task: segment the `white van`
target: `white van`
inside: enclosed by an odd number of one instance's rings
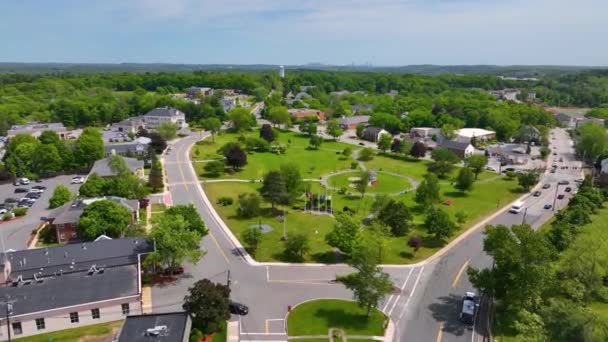
[[[515,214],[519,213],[523,210],[524,206],[524,202],[520,201],[518,201],[513,204],[509,210],[510,213],[515,213]]]

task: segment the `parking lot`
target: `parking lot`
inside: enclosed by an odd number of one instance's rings
[[[59,183],[67,186],[73,194],[76,194],[80,184],[70,184],[71,178],[75,175],[65,175],[43,180],[39,183],[31,181],[29,185],[22,185],[16,186],[10,183],[0,185],[0,203],[4,203],[5,199],[10,198],[19,199],[25,197],[26,193],[15,193],[15,188],[23,188],[30,189],[34,186],[39,185],[46,186],[47,188],[27,212],[24,217],[14,219],[10,221],[0,223],[0,239],[4,245],[4,249],[21,249],[26,248],[27,241],[31,232],[40,222],[40,218],[48,216],[52,210],[48,209],[48,202],[55,188]]]

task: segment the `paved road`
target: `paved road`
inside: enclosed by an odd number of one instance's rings
[[[197,135],[176,141],[169,155],[165,156],[169,190],[174,204],[193,204],[199,210],[211,233],[200,243],[208,254],[196,265],[185,265],[186,274],[174,283],[153,287],[153,305],[155,313],[180,309],[182,299],[189,285],[198,279],[207,278],[220,282],[226,282],[230,273],[232,293],[232,299],[250,305],[250,315],[241,318],[241,340],[285,340],[283,320],[288,307],[308,299],[329,297],[338,298],[351,298],[352,294],[342,286],[332,282],[336,275],[349,272],[348,267],[337,265],[311,266],[287,265],[250,265],[243,258],[203,200],[197,178],[189,164],[189,147],[201,137]],[[446,253],[432,261],[412,266],[385,267],[398,289],[381,305],[381,309],[391,317],[396,324],[398,339],[402,341],[468,341],[473,339],[472,329],[466,327],[458,321],[458,303],[463,292],[471,289],[466,276],[466,265],[481,267],[491,264],[491,260],[482,250],[483,233],[479,230],[469,235]],[[538,226],[553,214],[541,208],[545,203],[552,201],[557,181],[563,179],[573,180],[579,177],[577,171],[560,170],[555,174],[544,175],[542,182],[552,183],[551,188],[540,196],[526,199],[526,222]],[[561,130],[555,130],[557,150],[567,165],[575,164],[566,132]],[[492,224],[513,224],[523,222],[523,214],[502,213],[492,220]],[[567,199],[558,202],[558,208],[567,203]],[[498,203],[497,207],[503,206],[508,203]]]
[[[0,238],[3,242],[6,249],[13,249],[17,250],[26,248],[26,244],[32,230],[38,226],[41,217],[48,216],[51,211],[48,207],[48,201],[57,185],[62,184],[66,185],[72,193],[76,193],[80,185],[76,184],[69,184],[73,175],[64,175],[48,179],[44,179],[41,183],[32,182],[29,186],[20,186],[18,187],[30,188],[36,185],[43,185],[47,187],[46,191],[42,195],[30,209],[25,217],[6,222],[0,223]],[[22,193],[14,194],[15,185],[9,184],[2,184],[0,187],[0,202],[4,202],[4,199],[11,197],[19,199],[26,196]]]

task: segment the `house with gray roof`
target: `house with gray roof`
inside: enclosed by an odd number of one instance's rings
[[[445,148],[449,150],[458,156],[462,159],[470,156],[475,153],[475,148],[468,142],[464,142],[445,139],[441,139],[441,140],[438,144],[439,147]]]
[[[183,112],[175,108],[169,107],[160,107],[151,110],[143,116],[145,122],[146,128],[155,129],[159,126],[164,123],[172,123],[176,125],[180,129],[187,127],[185,116]]]
[[[381,128],[377,127],[373,127],[369,126],[371,127],[367,127],[363,130],[362,139],[365,140],[376,143],[380,140],[381,135],[385,134],[390,136],[389,132]]]
[[[88,175],[95,173],[102,177],[114,177],[118,175],[109,165],[110,158],[106,157],[95,162]],[[133,158],[126,157],[122,157],[131,173],[141,175],[143,175],[144,161]]]
[[[110,196],[82,199],[77,199],[61,206],[52,211],[47,218],[50,225],[55,231],[57,242],[62,243],[74,242],[79,240],[78,231],[77,227],[79,220],[85,209],[91,203],[102,200],[108,200],[119,204],[126,208],[131,214],[131,222],[137,222],[139,218],[139,210],[140,206],[138,200],[128,200],[120,197]]]
[[[138,315],[127,316],[118,334],[118,342],[188,342],[191,329],[191,320],[189,316],[186,312],[172,312],[170,313],[162,313]]]
[[[134,155],[142,156],[147,152],[151,139],[147,137],[139,137],[134,140],[129,142],[121,143],[106,143],[104,146],[104,152],[107,157],[113,154],[117,154],[123,156],[136,156]]]
[[[7,132],[7,136],[9,139],[19,134],[25,134],[30,135],[36,138],[40,136],[43,131],[53,131],[57,133],[61,139],[75,139],[81,132],[81,130],[77,130],[71,131],[66,128],[63,123],[40,123],[34,122],[30,123],[21,125],[13,125]]]
[[[356,129],[357,126],[361,124],[366,124],[370,121],[370,116],[366,115],[358,115],[349,117],[344,116],[339,119],[339,123],[342,129],[347,130],[352,129]]]
[[[141,260],[154,249],[154,245],[145,238],[137,237],[82,243],[68,244],[63,246],[12,251],[0,254],[0,297],[9,299],[9,305],[5,302],[0,303],[0,311],[11,312],[9,325],[4,314],[0,319],[0,328],[3,333],[2,340],[7,339],[5,334],[8,329],[14,338],[19,338],[84,326],[121,320],[129,315],[142,314]]]

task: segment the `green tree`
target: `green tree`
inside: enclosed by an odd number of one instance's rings
[[[43,176],[52,175],[56,173],[62,169],[63,165],[63,161],[56,148],[55,145],[47,144],[39,144],[36,148],[34,153],[32,157],[32,171],[37,174]]]
[[[356,242],[357,237],[360,229],[360,225],[357,219],[350,215],[343,213],[338,213],[336,216],[336,222],[332,231],[325,236],[325,240],[327,244],[338,249],[343,253],[347,255],[350,255]]]
[[[220,131],[222,123],[221,122],[217,117],[209,117],[202,120],[201,121],[201,126],[206,130],[210,132],[212,137],[212,141],[214,141],[215,135]]]
[[[99,197],[104,195],[106,191],[106,188],[108,185],[105,179],[101,177],[95,172],[87,177],[86,181],[79,189],[79,195],[86,197]]]
[[[158,191],[164,187],[164,185],[162,165],[159,160],[155,153],[152,153],[151,166],[150,172],[148,178],[149,185],[151,186],[154,191]]]
[[[358,152],[358,159],[362,161],[367,161],[372,160],[374,155],[374,151],[370,148],[364,148]]]
[[[539,177],[538,173],[534,172],[535,171],[531,171],[529,172],[521,173],[517,175],[518,181],[519,186],[525,191],[527,191],[532,187],[538,183]]]
[[[203,279],[196,282],[188,289],[188,293],[184,298],[184,302],[182,307],[188,314],[192,320],[192,325],[198,328],[203,334],[208,335],[218,331],[222,323],[230,319],[230,288],[225,285],[217,283],[213,283],[208,279]]]
[[[427,208],[431,205],[440,202],[440,190],[438,177],[433,173],[429,173],[424,176],[424,180],[421,182],[416,190],[415,198],[415,202],[419,204],[422,208]]]
[[[227,165],[232,166],[233,170],[237,171],[241,168],[247,164],[247,156],[244,150],[237,144],[232,146],[224,152],[224,157],[225,155]]]
[[[477,179],[479,174],[483,171],[486,166],[488,162],[488,158],[486,156],[482,155],[473,155],[465,159],[465,166],[471,169],[475,175],[475,179]]]
[[[107,200],[100,200],[92,203],[86,206],[78,222],[78,229],[79,237],[85,241],[91,241],[103,234],[112,238],[120,238],[124,235],[131,221],[131,213],[122,205],[113,201]]]
[[[291,116],[286,107],[280,106],[276,106],[268,109],[268,120],[276,126],[280,125],[281,124],[285,126],[289,124],[291,120]]]
[[[419,158],[421,158],[425,156],[427,151],[427,148],[425,144],[421,142],[418,141],[413,144],[409,153],[412,157]]]
[[[460,168],[460,170],[456,179],[454,187],[462,192],[466,192],[471,190],[475,181],[475,176],[470,168],[466,167]]]
[[[338,120],[337,119],[333,119],[329,121],[328,121],[326,130],[329,135],[335,138],[333,140],[337,140],[338,137],[342,135],[344,131],[343,130],[340,125]]]
[[[435,207],[431,207],[425,219],[425,225],[429,233],[430,234],[434,235],[437,240],[442,240],[453,235],[457,228],[456,224],[452,221],[449,215],[444,211],[440,209]]]
[[[300,122],[299,127],[299,131],[308,135],[308,136],[312,136],[317,134],[317,127],[318,129],[316,122],[309,118],[305,118]]]
[[[392,140],[392,136],[388,134],[381,134],[380,136],[377,144],[379,149],[383,152],[385,152],[390,148]]]
[[[156,129],[156,130],[160,135],[163,139],[167,141],[175,139],[177,136],[178,126],[175,124],[171,122],[162,122]]]
[[[323,138],[318,135],[314,134],[310,136],[309,142],[309,146],[313,149],[318,149],[321,145],[323,142]]]
[[[256,120],[254,116],[250,113],[249,109],[242,107],[238,107],[233,109],[228,112],[228,117],[230,121],[232,121],[233,128],[237,131],[244,131],[249,130],[256,125]]]
[[[343,151],[342,150],[342,155],[347,158],[349,158],[352,154],[352,148],[348,147],[345,147]]]
[[[361,171],[358,176],[356,180],[352,183],[354,184],[356,190],[361,194],[361,198],[363,198],[365,194],[370,181],[370,176],[368,172],[366,171]]]
[[[272,209],[275,209],[275,203],[282,203],[287,195],[286,184],[280,171],[270,171],[264,176],[262,189],[261,187],[260,192],[265,199],[271,202],[272,206]]]
[[[288,234],[287,240],[285,242],[285,248],[284,253],[288,260],[299,261],[303,261],[305,256],[310,250],[310,243],[309,238],[306,234],[296,233]]]
[[[191,204],[188,205],[175,205],[168,208],[164,213],[167,216],[171,216],[175,217],[179,216],[183,218],[186,223],[186,229],[197,232],[202,238],[208,234],[208,230],[205,224],[196,208]]]
[[[448,123],[449,124],[444,124],[441,128],[441,132],[444,137],[449,140],[452,140],[456,135],[456,133],[455,132],[457,128],[453,125]]]
[[[275,140],[275,136],[274,132],[272,128],[269,124],[263,124],[260,131],[260,138],[262,138],[268,142],[270,143],[271,142]]]
[[[74,147],[74,155],[76,164],[85,167],[90,167],[97,160],[103,158],[104,154],[104,146],[101,134],[97,129],[86,127],[76,141]]]
[[[356,126],[356,136],[361,139],[363,137],[363,133],[366,127],[366,125],[362,124],[360,124]]]
[[[115,154],[108,157],[108,165],[111,171],[118,176],[126,176],[130,174],[131,172],[126,162],[122,156]]]
[[[290,202],[298,197],[302,194],[303,186],[303,182],[298,165],[294,163],[281,164],[280,168],[281,178],[285,185],[285,190],[287,195],[286,199]]]
[[[242,234],[243,241],[247,244],[248,248],[248,252],[255,257],[256,252],[262,239],[262,231],[260,227],[256,226],[251,226],[245,230]]]
[[[64,204],[68,202],[72,199],[72,195],[69,189],[65,186],[61,184],[59,184],[54,190],[52,195],[50,199],[49,200],[49,208],[52,209],[59,207]]]
[[[219,160],[214,160],[216,161],[212,161],[205,164],[204,169],[206,171],[206,175],[210,177],[217,177],[221,175],[224,171],[225,169],[225,165],[223,161]]]
[[[254,193],[241,193],[238,197],[238,206],[237,213],[240,217],[245,218],[250,218],[254,217],[259,216],[260,212],[261,200],[260,196]]]
[[[608,140],[607,132],[605,128],[592,122],[581,124],[576,130],[577,135],[576,140],[576,148],[579,155],[586,161],[595,161],[600,155],[606,151]]]
[[[405,236],[409,231],[413,217],[406,205],[402,202],[391,199],[378,213],[378,219],[384,224],[390,227],[392,234],[396,236]]]
[[[427,169],[430,172],[435,174],[440,178],[446,178],[449,173],[454,169],[454,165],[452,163],[445,161],[435,161],[428,164]]]
[[[451,164],[455,164],[459,162],[460,158],[455,154],[451,151],[446,148],[441,147],[441,148],[434,149],[431,153],[431,156],[434,161],[439,162],[447,162]]]

